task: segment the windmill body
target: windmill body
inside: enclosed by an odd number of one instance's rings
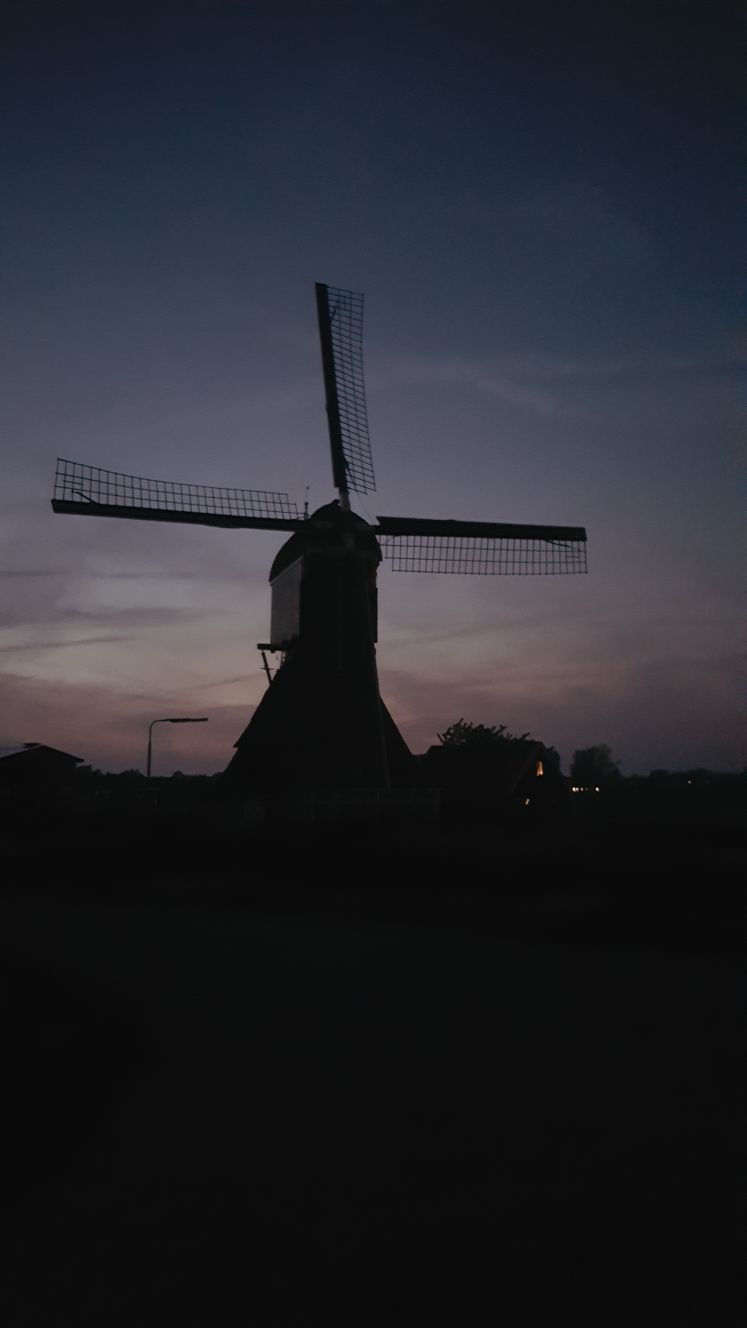
[[[410,753],[380,696],[376,664],[377,616],[377,573],[383,555],[397,571],[524,575],[586,571],[586,533],[584,528],[471,522],[429,518],[379,517],[371,524],[351,510],[350,493],[369,493],[375,486],[368,432],[362,362],[363,296],[317,284],[316,295],[333,475],[338,498],[304,517],[285,494],[150,480],[74,462],[59,460],[52,506],[56,512],[289,532],[271,567],[271,641],[259,649],[279,653],[282,661],[242,736],[224,775],[226,787],[277,795],[303,788],[325,787],[386,789],[393,782],[407,782]]]
[[[271,791],[312,786],[387,788],[393,771],[406,767],[409,751],[380,699],[376,664],[377,610],[376,574],[382,555],[370,525],[335,501],[316,511],[279,551],[269,572],[272,595],[271,640],[265,648],[282,653],[284,659],[239,742],[236,753],[225,774],[226,784]]]

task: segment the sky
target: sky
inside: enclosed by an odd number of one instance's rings
[[[377,492],[355,505],[361,513],[587,526],[589,575],[560,577],[429,576],[380,571],[378,664],[382,694],[413,751],[423,751],[455,719],[506,726],[559,748],[566,770],[575,749],[606,742],[627,775],[665,768],[744,769],[742,474],[737,465],[737,33],[726,5],[426,2],[268,3],[41,3],[8,5],[2,54],[2,411],[0,511],[0,745],[35,740],[72,752],[100,769],[144,768],[148,721],[170,714],[207,716],[207,724],[156,729],[154,773],[220,771],[267,685],[256,644],[269,636],[269,568],[283,535],[54,515],[50,506],[56,456],[160,479],[285,491],[313,509],[333,497],[313,290],[316,281],[365,292],[364,361]]]

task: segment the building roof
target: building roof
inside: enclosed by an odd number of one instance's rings
[[[43,753],[65,758],[77,764],[82,763],[84,758],[81,758],[44,744],[33,742],[29,742],[0,747],[0,760],[21,756],[28,756],[34,753]]]
[[[432,779],[464,789],[476,785],[511,795],[523,777],[542,756],[545,747],[536,740],[508,739],[479,746],[432,745],[420,759],[423,768]]]

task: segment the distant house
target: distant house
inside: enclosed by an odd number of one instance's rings
[[[509,739],[477,748],[468,746],[434,745],[419,759],[422,783],[441,789],[443,805],[459,812],[482,814],[515,806],[530,808],[532,812],[547,811],[565,801],[565,782],[543,744],[531,740]]]
[[[48,795],[60,792],[72,781],[77,767],[84,759],[43,744],[31,742],[0,748],[0,795],[5,797],[20,796]]]

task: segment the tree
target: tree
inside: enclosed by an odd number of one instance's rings
[[[441,744],[448,747],[481,749],[502,742],[529,740],[529,734],[513,735],[503,724],[497,727],[470,723],[461,718],[457,722],[451,725],[441,734],[437,735]]]
[[[535,742],[527,731],[520,735],[513,735],[505,725],[493,726],[472,723],[460,718],[457,722],[451,725],[441,734],[437,735],[442,746],[476,754],[484,754],[500,745],[526,741]],[[561,768],[560,756],[556,749],[537,742],[541,749],[543,765],[560,774]]]
[[[620,777],[619,765],[614,759],[609,745],[602,744],[586,749],[575,750],[571,767],[571,778],[573,785],[581,788],[598,787]]]

